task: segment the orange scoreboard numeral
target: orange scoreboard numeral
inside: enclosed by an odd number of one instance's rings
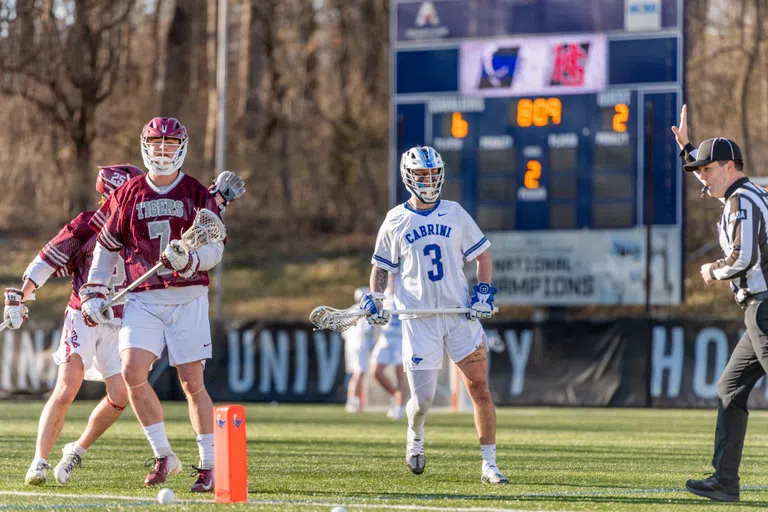
[[[525,98],[518,101],[517,110],[517,120],[518,126],[523,127],[530,127],[532,123],[533,119],[533,101],[529,99]]]
[[[452,114],[451,125],[451,134],[454,138],[458,138],[460,139],[466,137],[468,133],[468,123],[462,116],[460,112],[455,112]]]
[[[554,97],[552,98],[536,98],[533,100],[525,98],[519,100],[517,106],[517,122],[519,127],[529,127],[533,125],[539,127],[544,127],[552,123],[557,125],[561,123],[562,113],[562,105],[559,98]]]
[[[529,160],[527,163],[527,168],[526,172],[524,176],[524,186],[529,189],[538,189],[540,185],[539,180],[541,177],[541,163],[536,160]]]
[[[614,131],[622,133],[627,131],[627,127],[626,124],[629,118],[629,107],[625,104],[616,104],[614,108],[615,113],[613,117],[612,126]]]

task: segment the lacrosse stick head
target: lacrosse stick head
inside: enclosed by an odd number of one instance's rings
[[[366,313],[357,307],[353,307],[345,310],[340,310],[325,306],[319,306],[312,311],[309,317],[310,321],[316,327],[316,331],[325,329],[337,332],[343,332],[355,325],[362,316],[365,316]]]
[[[198,211],[191,227],[185,232],[181,236],[180,244],[189,251],[195,251],[201,247],[217,241],[223,241],[226,236],[226,230],[224,224],[217,214],[206,208],[203,208]]]

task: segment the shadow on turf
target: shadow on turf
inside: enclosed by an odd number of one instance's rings
[[[505,501],[529,502],[582,503],[611,503],[633,505],[719,505],[723,503],[688,495],[677,498],[616,496],[610,495],[610,491],[593,494],[589,492],[583,493],[561,494],[534,493],[528,494],[483,494],[411,493],[345,492],[343,497],[383,501],[406,500],[424,501],[439,500],[461,500],[494,502]],[[734,503],[727,503],[731,507],[768,507],[768,501],[743,501]],[[326,496],[331,500],[339,498],[339,492],[326,492],[318,491],[312,493],[313,497]],[[249,495],[252,500],[261,491],[254,489],[249,489]],[[589,487],[608,488],[607,486],[574,485],[574,487]],[[686,491],[669,489],[664,491],[668,493],[681,493]]]

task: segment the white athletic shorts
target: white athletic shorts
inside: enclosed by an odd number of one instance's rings
[[[67,306],[59,347],[53,355],[53,360],[57,366],[69,362],[72,354],[79,354],[83,362],[85,373],[85,380],[94,381],[101,381],[121,372],[121,366],[118,345],[118,334],[120,327],[112,323],[100,324],[94,327],[88,327],[83,320],[81,311]]]
[[[204,361],[212,357],[212,340],[208,314],[209,307],[207,294],[200,296],[184,304],[178,305],[156,304],[147,303],[134,296],[129,297],[125,305],[123,322],[119,334],[119,348],[120,352],[130,348],[140,348],[153,353],[157,358],[161,357],[163,349],[167,347],[170,365],[175,366],[196,361]]]
[[[371,350],[369,343],[364,340],[359,343],[349,342],[345,342],[345,369],[347,373],[364,373],[368,371],[369,361]]]
[[[372,353],[372,358],[375,364],[384,366],[391,365],[402,365],[402,344],[389,342],[381,336],[375,346]]]
[[[408,370],[428,370],[441,369],[444,349],[454,363],[461,361],[474,352],[486,339],[485,333],[480,322],[467,319],[464,314],[441,314],[403,320],[403,344],[402,348],[404,368]]]

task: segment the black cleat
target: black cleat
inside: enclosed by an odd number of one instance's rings
[[[693,494],[717,501],[730,502],[738,502],[740,499],[740,489],[739,484],[729,485],[724,485],[714,474],[705,479],[699,480],[688,480],[686,483],[686,489]]]

